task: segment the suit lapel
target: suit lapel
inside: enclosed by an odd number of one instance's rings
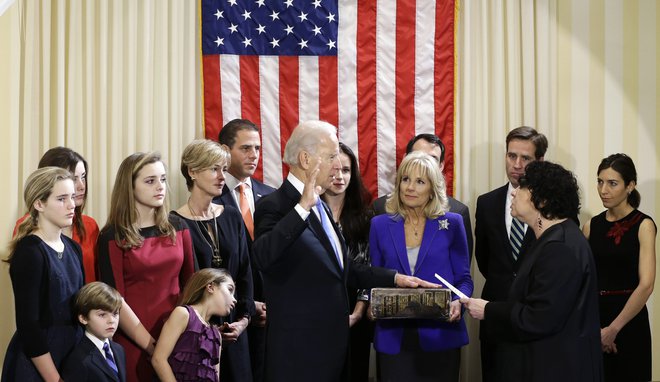
[[[400,218],[396,218],[395,219],[393,215],[390,219],[390,223],[388,226],[391,240],[392,240],[401,268],[407,276],[412,274],[409,263],[407,255],[407,250],[405,240],[404,220]]]
[[[326,234],[321,222],[317,216],[312,210],[309,217],[310,225],[329,255],[332,262],[335,266],[337,271],[342,271],[335,254],[334,249],[330,241],[332,239]],[[323,201],[321,204],[323,206],[326,216],[330,221],[333,228],[339,239],[342,250],[342,254],[344,257],[344,265],[345,263],[345,246],[338,229],[334,223],[334,221],[331,217],[331,213]]]
[[[314,211],[310,209],[310,214],[307,219],[311,231],[316,236],[326,252],[326,260],[329,260],[328,265],[337,272],[340,277],[344,278],[335,255],[334,250],[323,228],[319,219]],[[295,205],[299,202],[301,195],[297,189],[287,180],[285,180],[281,187],[284,193],[290,201],[291,205],[289,208],[293,209]],[[339,236],[342,249],[345,249],[345,245],[341,236]],[[326,210],[326,214],[329,218],[331,215],[327,213],[327,208]],[[335,232],[337,232],[337,228],[335,226]]]
[[[262,197],[264,196],[264,189],[261,184],[253,178],[251,178],[252,189],[253,197],[255,205],[256,207],[256,202]]]
[[[108,379],[115,381],[119,381],[118,375],[111,369],[106,360],[104,356],[101,354],[99,349],[86,337],[83,338],[91,345],[91,348],[89,349],[91,362],[94,366],[98,368],[110,378]],[[112,349],[114,354],[114,347]]]
[[[240,209],[233,197],[232,192],[227,186],[226,183],[223,187],[223,191],[220,197],[220,199],[224,205],[229,205],[234,207],[240,211]]]
[[[433,241],[435,237],[439,231],[436,224],[437,219],[427,219],[425,225],[423,236],[418,255],[418,259],[416,263],[415,272],[416,274],[418,269],[420,269],[423,262],[432,246]]]

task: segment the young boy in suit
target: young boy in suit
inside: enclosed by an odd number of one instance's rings
[[[82,287],[75,298],[74,305],[74,310],[79,321],[85,328],[85,334],[64,363],[61,375],[63,380],[67,382],[101,382],[106,381],[125,382],[125,354],[122,346],[110,340],[118,328],[120,308],[122,304],[122,299],[118,291],[103,282],[92,282]]]

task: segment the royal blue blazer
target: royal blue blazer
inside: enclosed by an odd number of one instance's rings
[[[396,215],[380,215],[372,218],[370,232],[370,253],[372,265],[397,270],[398,273],[415,276],[431,282],[440,283],[433,274],[437,273],[469,297],[473,292],[473,283],[470,273],[466,234],[462,219],[459,214],[448,212],[446,214],[435,219],[427,219],[414,273],[411,272],[407,254],[403,219]],[[459,322],[452,323],[436,320],[415,320],[411,319],[393,320],[379,320],[376,324],[374,339],[374,346],[377,351],[388,354],[398,354],[400,351],[404,328],[412,327],[417,329],[420,346],[423,351],[441,351],[461,347],[469,342],[465,324],[462,317]],[[452,299],[457,299],[457,296],[452,294]]]

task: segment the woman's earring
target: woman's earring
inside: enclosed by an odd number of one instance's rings
[[[537,223],[538,229],[542,229],[542,220],[540,216],[537,219]]]

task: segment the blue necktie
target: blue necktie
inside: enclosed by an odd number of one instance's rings
[[[111,369],[117,374],[118,374],[118,369],[116,365],[112,354],[110,351],[108,342],[104,342],[103,349],[105,354],[106,360]]]
[[[518,259],[523,240],[525,233],[524,228],[525,224],[519,221],[517,218],[513,217],[512,220],[509,239],[512,249],[512,253],[514,260]]]
[[[339,251],[336,245],[334,238],[333,232],[334,230],[330,222],[322,203],[320,197],[317,201],[316,206],[322,226],[332,246],[336,256],[339,265],[341,269],[343,269],[342,260],[341,262]]]

